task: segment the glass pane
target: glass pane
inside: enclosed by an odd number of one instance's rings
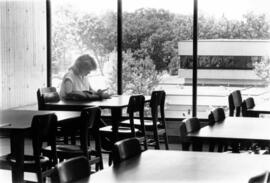
[[[178,51],[178,42],[181,40],[188,40],[192,39],[193,16],[193,1],[187,0],[139,0],[133,1],[127,0],[123,0],[123,86],[123,92],[129,94],[140,94],[150,95],[152,91],[161,89],[166,91],[166,117],[181,118],[192,114],[192,92],[190,83],[186,86],[183,79],[180,76],[179,70],[180,68],[180,59]]]
[[[199,15],[198,19],[199,29],[198,54],[199,55],[198,64],[198,112],[202,117],[207,118],[209,111],[215,107],[222,107],[227,110],[228,108],[228,97],[229,93],[235,90],[241,90],[243,100],[249,96],[255,97],[256,104],[268,97],[267,94],[269,82],[269,74],[265,75],[269,70],[269,48],[270,44],[269,40],[270,36],[269,8],[269,1],[265,0],[222,0],[218,1],[214,0],[201,0],[198,5],[199,9]],[[189,65],[184,63],[191,59],[188,53],[183,61],[185,73],[189,70]],[[191,42],[181,42],[182,45],[188,47]]]
[[[63,76],[78,57],[83,54],[88,54],[94,57],[97,64],[97,70],[89,74],[88,76],[92,88],[96,90],[99,89],[104,89],[109,87],[109,93],[116,93],[116,60],[117,22],[117,16],[116,12],[117,8],[117,2],[112,0],[100,0],[93,2],[94,1],[78,0],[51,0],[52,14],[52,85],[59,89]]]

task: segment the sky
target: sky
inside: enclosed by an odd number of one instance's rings
[[[227,18],[236,19],[240,19],[243,13],[252,11],[256,13],[270,13],[270,0],[198,0],[199,13],[203,13],[210,16],[219,17],[224,14]],[[193,0],[122,0],[123,11],[131,12],[137,9],[142,8],[154,8],[158,9],[162,8],[171,12],[182,14],[192,14],[193,10]],[[62,3],[63,1],[68,2],[74,2],[72,6],[80,11],[90,11],[96,13],[103,13],[106,11],[111,10],[116,11],[117,4],[117,0],[52,0],[52,3]]]

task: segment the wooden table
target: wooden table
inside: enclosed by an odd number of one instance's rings
[[[34,115],[39,115],[44,114],[55,113],[57,116],[58,122],[64,121],[64,120],[72,118],[76,118],[80,116],[80,112],[76,112],[52,111],[39,111],[17,110],[9,110],[7,111],[0,111],[0,134],[8,134],[10,137],[10,142],[11,152],[14,156],[16,160],[16,164],[15,165],[11,167],[12,171],[12,182],[23,182],[24,178],[23,168],[24,156],[24,137],[28,134],[31,127],[31,125],[32,119]]]
[[[108,182],[112,183],[129,182],[147,183],[148,182],[208,182],[227,182],[248,183],[249,178],[262,173],[270,169],[270,156],[264,155],[233,154],[215,153],[204,152],[178,151],[152,150],[147,150],[137,157],[128,160],[116,166],[110,167],[94,174],[87,178],[83,179],[77,182],[83,183],[90,182],[99,183]]]
[[[253,107],[255,108],[249,109],[247,111],[252,113],[256,115],[257,116],[259,116],[259,114],[270,114],[270,102],[264,102],[266,103],[257,104]]]
[[[201,129],[197,132],[188,134],[189,137],[195,138],[216,139],[226,139],[247,140],[256,140],[261,141],[270,140],[270,119],[265,118],[245,117],[227,117],[224,121],[220,123],[216,123],[212,126],[206,126]]]
[[[81,110],[86,107],[97,106],[101,108],[102,109],[109,109],[111,110],[112,126],[114,135],[114,139],[112,140],[116,141],[118,138],[117,139],[119,121],[121,121],[122,115],[122,109],[128,106],[130,95],[115,95],[117,96],[112,96],[111,98],[98,101],[85,102],[81,101],[62,101],[55,103],[46,103],[45,105],[48,107],[60,109],[63,108],[63,110],[67,109],[67,108],[80,111]],[[150,100],[150,96],[145,96],[145,102],[149,102]]]

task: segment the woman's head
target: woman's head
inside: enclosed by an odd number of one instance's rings
[[[75,73],[83,76],[86,76],[90,71],[98,69],[97,68],[97,66],[95,60],[90,55],[86,54],[79,56],[75,61],[75,62],[71,68]]]

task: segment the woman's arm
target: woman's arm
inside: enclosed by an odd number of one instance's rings
[[[68,99],[73,99],[77,98],[80,99],[84,100],[82,99],[87,99],[87,94],[82,91],[73,91],[72,82],[68,79],[67,78],[64,82],[64,85],[66,97]]]

